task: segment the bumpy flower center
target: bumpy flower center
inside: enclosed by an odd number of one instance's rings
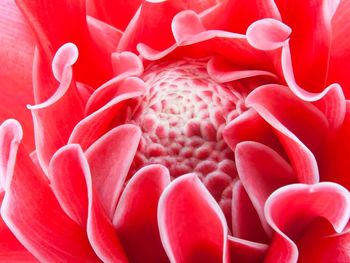
[[[135,171],[143,166],[150,164],[163,164],[168,168],[172,177],[177,177],[187,173],[196,172],[207,188],[219,202],[227,189],[227,194],[230,195],[229,188],[236,173],[233,152],[227,145],[222,136],[223,129],[227,123],[242,112],[242,95],[231,86],[219,84],[209,77],[206,68],[207,61],[182,60],[170,63],[167,62],[150,66],[145,72],[143,76],[148,88],[147,94],[140,103],[139,109],[133,118],[133,122],[140,126],[143,132],[141,142],[132,169]]]

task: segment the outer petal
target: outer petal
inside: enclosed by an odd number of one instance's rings
[[[48,262],[61,262],[66,261],[77,262],[81,261],[88,262],[97,262],[98,259],[91,248],[86,237],[85,231],[65,215],[52,192],[45,176],[37,170],[27,154],[18,141],[11,147],[19,148],[16,156],[14,156],[16,162],[8,176],[6,183],[6,193],[1,208],[1,215],[7,225],[21,243],[37,258],[41,261]],[[15,138],[14,135],[19,133],[20,127],[18,123],[12,122],[12,130],[7,130],[7,138]]]
[[[109,218],[113,217],[117,202],[125,180],[137,149],[141,135],[141,131],[137,126],[126,124],[115,128],[99,139],[87,149],[86,154],[91,170],[93,184],[98,194],[102,204]]]
[[[243,142],[238,144],[235,153],[235,157],[238,174],[245,189],[258,214],[266,233],[271,234],[271,230],[267,224],[264,213],[264,208],[266,200],[273,191],[282,186],[296,182],[296,178],[289,164],[284,159],[271,149],[259,143],[251,142]]]
[[[85,4],[83,0],[73,1],[52,1],[48,2],[44,0],[33,1],[27,0],[16,0],[17,3],[33,30],[38,41],[40,53],[46,64],[50,63],[55,53],[60,46],[68,42],[73,42],[78,46],[81,53],[81,56],[76,66],[78,80],[94,85],[99,84],[111,77],[111,66],[109,62],[109,54],[102,50],[95,44],[90,36],[92,31],[89,31],[86,21]],[[41,89],[45,89],[45,85],[37,88]]]
[[[191,173],[180,177],[172,182],[163,193],[159,202],[158,213],[158,219],[160,232],[163,245],[168,256],[171,262],[228,262],[227,239],[227,227],[224,216],[221,211],[219,206],[197,177]]]
[[[72,44],[66,44],[58,51],[53,62],[53,72],[56,79],[60,81],[60,85],[56,92],[53,96],[43,103],[29,107],[32,113],[35,131],[35,142],[39,161],[44,171],[46,172],[50,160],[55,151],[68,142],[68,138],[74,127],[83,117],[83,107],[82,102],[73,79],[73,73],[72,66],[75,62],[78,56],[78,52],[76,46]]]
[[[22,15],[15,4],[14,0],[4,0],[1,2],[0,23],[0,63],[1,67],[0,74],[0,123],[9,118],[16,118],[22,123],[24,131],[24,138],[23,142],[32,150],[34,145],[33,127],[29,111],[26,109],[26,105],[33,102],[32,75],[32,69],[34,50],[34,40],[31,35],[30,28],[26,25]]]
[[[350,96],[350,79],[348,75],[350,68],[349,64],[345,62],[348,61],[350,57],[350,51],[349,47],[350,43],[350,38],[348,34],[350,27],[350,23],[348,18],[350,13],[350,1],[342,0],[332,20],[332,46],[329,67],[328,83],[339,83],[343,88],[345,95],[349,100]]]
[[[238,238],[256,242],[268,243],[268,238],[265,232],[261,223],[261,219],[259,219],[259,216],[249,197],[240,180],[236,180],[233,184],[232,191],[232,235]]]
[[[276,232],[275,238],[272,243],[265,262],[276,262],[277,259],[284,262],[296,262],[298,257],[298,250],[295,244],[292,240],[297,240],[316,218],[322,217],[330,222],[338,233],[344,229],[349,220],[350,214],[350,196],[348,191],[339,185],[329,182],[312,185],[296,184],[283,187],[273,193],[266,202],[265,210],[265,214],[268,222]]]
[[[22,262],[38,262],[30,252],[24,248],[22,244],[20,243],[9,229],[1,217],[0,218],[0,262],[7,262],[11,263]],[[1,192],[0,197],[0,202],[2,203],[4,195],[4,192]]]
[[[165,188],[170,182],[170,178],[169,171],[164,167],[160,165],[151,165],[141,169],[131,178],[122,194],[114,216],[113,222],[122,243],[131,262],[167,262],[168,260],[161,243],[157,221],[157,210],[159,198]]]
[[[331,44],[331,21],[333,13],[336,7],[330,4],[333,0],[327,1],[321,0],[303,1],[301,0],[295,1],[275,0],[276,3],[281,13],[283,22],[292,28],[292,33],[290,39],[290,46],[294,71],[297,82],[305,89],[312,92],[320,92],[325,88]]]
[[[320,147],[324,141],[328,136],[328,123],[324,115],[313,105],[302,101],[289,92],[287,88],[277,85],[265,85],[253,91],[246,100],[246,105],[255,109],[271,126],[275,128],[282,144],[283,144],[286,151],[296,172],[299,182],[311,183],[319,180],[316,160],[313,154],[318,156],[320,152]],[[313,135],[316,128],[318,132],[318,136]]]
[[[50,165],[51,177],[53,182],[52,186],[56,195],[59,199],[61,205],[70,217],[81,225],[83,229],[87,228],[88,237],[91,244],[98,256],[105,262],[128,262],[112,225],[102,208],[96,195],[92,185],[91,176],[88,163],[80,146],[76,145],[67,145],[60,149],[54,156]],[[62,187],[64,182],[67,188]]]

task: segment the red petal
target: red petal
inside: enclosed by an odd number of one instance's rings
[[[94,187],[109,218],[113,217],[117,202],[125,180],[137,149],[141,135],[140,129],[136,126],[128,124],[116,127],[98,140],[87,149],[86,155],[90,165]]]
[[[332,13],[335,7],[329,8],[329,1],[318,0],[308,1],[291,1],[277,0],[276,3],[281,13],[283,22],[292,28],[292,33],[290,39],[290,46],[294,71],[297,82],[305,89],[312,92],[319,92],[324,89],[327,75],[329,58],[331,45],[331,23]]]
[[[296,184],[283,187],[274,192],[269,198],[266,203],[265,210],[265,214],[268,222],[276,232],[276,234],[267,255],[266,262],[276,262],[277,259],[282,262],[296,262],[298,255],[298,250],[295,244],[292,240],[298,240],[314,220],[319,217],[323,217],[330,222],[338,233],[344,229],[349,220],[350,212],[350,199],[349,192],[344,188],[337,184],[325,182],[313,185]]]
[[[61,205],[69,216],[75,221],[81,225],[83,229],[87,228],[87,233],[92,246],[99,257],[105,262],[127,262],[126,258],[117,236],[113,227],[96,197],[91,180],[89,165],[80,146],[71,144],[63,147],[57,152],[50,163],[50,167],[52,172],[51,176],[53,180],[52,185],[54,191],[59,200]]]
[[[266,243],[268,242],[268,238],[262,224],[261,225],[261,220],[249,197],[240,180],[236,180],[233,185],[232,190],[232,235],[239,238],[248,240],[250,241]]]
[[[163,245],[171,262],[228,262],[227,239],[227,227],[224,216],[219,206],[197,177],[191,173],[180,177],[173,181],[166,189],[159,202],[158,213],[158,219],[160,232]]]
[[[65,215],[52,192],[45,176],[38,171],[23,148],[18,143],[13,146],[14,153],[18,149],[15,165],[11,174],[8,174],[5,196],[1,208],[1,214],[6,224],[20,242],[37,258],[41,261],[48,262],[66,261],[77,262],[81,261],[88,262],[96,262],[98,259],[91,248],[87,239],[85,231]],[[12,130],[4,131],[0,133],[8,132],[5,137],[14,139],[20,128],[19,124],[12,123]]]
[[[0,63],[1,67],[0,74],[0,123],[9,118],[15,118],[22,123],[24,131],[24,138],[23,142],[29,149],[33,149],[34,145],[33,125],[31,119],[30,113],[25,106],[29,103],[33,103],[32,74],[32,69],[34,50],[34,40],[31,34],[30,29],[25,23],[24,19],[18,8],[13,0],[4,0],[1,2],[0,23]]]
[[[264,206],[267,199],[273,191],[282,186],[296,182],[296,179],[290,166],[283,158],[270,148],[262,144],[253,142],[243,142],[238,144],[235,153],[235,157],[238,174],[243,185],[248,195],[258,214],[262,224],[266,232],[267,233],[271,234],[271,230],[267,224],[264,214]]]
[[[230,253],[231,261],[233,263],[237,262],[242,263],[251,263],[262,262],[268,249],[268,245],[248,241],[229,236],[228,239],[229,243],[228,244]]]
[[[246,105],[255,109],[259,114],[263,118],[273,127],[275,128],[280,139],[289,157],[296,172],[299,182],[310,183],[318,182],[318,173],[316,160],[313,154],[318,156],[320,151],[320,147],[328,135],[328,123],[324,116],[316,107],[309,103],[300,100],[291,93],[285,87],[277,85],[265,85],[253,91],[246,99]],[[314,135],[315,128],[318,132],[317,136]]]
[[[350,65],[345,61],[348,61],[350,57],[350,51],[349,47],[350,43],[350,38],[348,34],[350,27],[349,15],[350,13],[350,1],[341,0],[339,6],[332,20],[332,41],[330,61],[329,62],[328,83],[339,83],[342,87],[346,97],[349,99],[350,97],[350,79],[348,73],[350,69]]]
[[[92,113],[78,123],[72,132],[69,141],[71,143],[79,143],[84,150],[86,149],[99,138],[113,127],[113,123],[124,123],[130,112],[126,109],[129,107],[131,108],[135,106],[131,100],[144,94],[146,90],[144,82],[137,78],[132,77],[121,81],[118,76],[99,88],[90,98],[87,104],[87,109],[88,113],[92,109],[98,109],[97,111]]]
[[[36,148],[39,161],[44,171],[46,172],[48,167],[49,162],[54,152],[67,143],[70,135],[74,127],[83,117],[83,107],[82,102],[77,90],[73,77],[72,66],[77,58],[78,54],[76,47],[72,44],[66,44],[58,51],[53,62],[53,72],[56,78],[60,81],[60,85],[55,94],[46,101],[40,104],[29,107],[32,113],[34,123]]]
[[[89,31],[86,21],[85,6],[84,1],[78,0],[73,3],[69,1],[51,1],[49,2],[41,0],[37,1],[23,0],[18,0],[17,3],[35,33],[40,48],[40,52],[46,62],[50,63],[55,53],[60,46],[68,42],[72,42],[77,45],[81,53],[80,58],[76,66],[78,80],[85,82],[92,85],[96,85],[101,83],[111,77],[111,65],[109,62],[109,54],[97,46],[89,35],[94,31]],[[37,87],[39,89],[45,89],[45,86]],[[47,98],[41,98],[39,101],[45,100]]]
[[[122,194],[114,216],[113,222],[116,228],[117,232],[131,262],[167,262],[168,260],[161,243],[157,221],[157,210],[159,198],[165,188],[170,182],[170,178],[169,171],[164,167],[160,165],[151,165],[141,169],[131,178]]]

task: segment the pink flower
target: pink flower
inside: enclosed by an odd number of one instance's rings
[[[218,0],[80,1],[57,1],[3,0],[0,6],[0,90],[1,103],[0,111],[0,181],[1,205],[0,236],[0,260],[6,262],[32,261],[53,262],[350,262],[350,181],[349,177],[350,137],[350,105],[349,48],[350,42],[349,1]]]

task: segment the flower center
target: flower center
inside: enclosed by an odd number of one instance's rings
[[[236,173],[233,151],[227,146],[222,136],[223,129],[227,123],[242,112],[242,95],[234,90],[232,86],[220,84],[211,79],[206,70],[207,61],[182,60],[176,62],[151,65],[144,73],[143,78],[148,88],[147,94],[142,100],[132,122],[140,126],[143,132],[141,142],[133,164],[132,172],[146,165],[153,164],[163,164],[168,168],[172,177],[177,177],[190,172],[196,172],[216,200],[220,201],[227,190],[226,194],[231,195],[229,188]]]

